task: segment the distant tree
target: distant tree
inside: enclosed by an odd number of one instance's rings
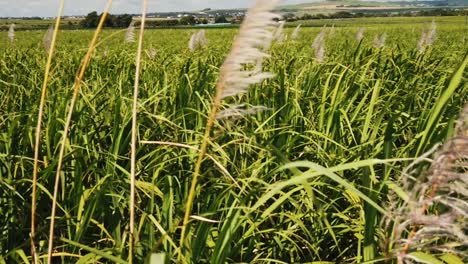
[[[229,22],[226,18],[225,16],[218,16],[216,17],[215,18],[215,23],[229,23]]]
[[[120,15],[115,17],[114,23],[114,27],[116,27],[125,28],[129,26],[133,19],[131,15],[125,14],[124,15]]]
[[[194,16],[185,16],[181,18],[180,23],[182,25],[192,25],[196,24],[196,20]]]
[[[81,26],[85,28],[96,28],[98,25],[99,21],[99,17],[96,11],[92,11],[94,12],[89,13],[80,23]]]
[[[132,21],[132,16],[127,14],[122,15],[118,15],[116,16],[111,14],[107,14],[106,19],[104,22],[104,27],[121,28],[125,28],[129,26],[129,25]],[[95,11],[88,14],[85,19],[82,20],[80,24],[82,28],[95,28],[97,27],[100,20],[104,14],[105,13],[103,13],[98,16],[96,11],[95,13]]]
[[[88,13],[86,17],[82,20],[80,22],[80,26],[84,28],[95,28],[98,26],[99,20],[99,16],[96,11],[95,11]]]
[[[337,13],[331,14],[330,13],[329,18],[353,18],[354,16],[353,14],[348,12],[342,11],[338,12],[335,12]]]
[[[67,24],[67,26],[69,29],[74,28],[75,25],[74,24],[72,21],[68,21]]]
[[[294,21],[296,20],[295,15],[294,13],[287,13],[283,15],[283,18],[287,21]]]
[[[104,24],[103,26],[106,27],[113,27],[115,18],[114,16],[108,13],[106,17],[106,21],[105,19]],[[99,22],[104,14],[105,13],[101,13],[99,16],[98,21]]]
[[[203,20],[202,18],[200,22],[203,24],[208,24],[208,20],[205,18],[203,18]]]

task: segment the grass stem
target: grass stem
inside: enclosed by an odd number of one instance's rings
[[[131,162],[130,185],[130,228],[129,247],[129,251],[128,262],[131,264],[133,263],[133,259],[135,227],[135,192],[136,170],[137,125],[138,101],[138,91],[140,78],[141,64],[141,57],[143,45],[144,31],[146,18],[147,6],[147,0],[143,0],[143,9],[141,21],[141,25],[139,38],[138,43],[138,48],[136,58],[136,64],[135,77],[133,97],[132,116],[132,124],[131,147]]]
[[[53,196],[51,212],[51,218],[49,234],[48,253],[48,264],[52,264],[52,257],[54,234],[54,229],[56,209],[57,200],[58,192],[58,188],[62,165],[64,157],[65,151],[65,146],[67,141],[68,133],[69,129],[71,125],[72,116],[74,107],[78,98],[79,92],[81,87],[81,83],[84,77],[85,71],[89,62],[99,35],[102,29],[109,10],[112,4],[113,0],[109,0],[101,18],[99,22],[98,26],[90,43],[87,53],[84,58],[82,63],[81,68],[75,80],[73,93],[71,101],[69,106],[68,113],[62,137],[56,173]]]
[[[60,3],[58,15],[56,19],[55,25],[50,49],[49,49],[44,77],[41,93],[41,97],[39,107],[38,116],[35,134],[34,155],[33,169],[32,186],[31,209],[31,230],[30,234],[31,240],[31,248],[32,262],[36,264],[38,263],[38,257],[35,248],[35,244],[34,240],[35,236],[35,224],[37,193],[37,189],[38,167],[39,159],[40,139],[42,123],[43,119],[43,115],[47,93],[47,86],[51,69],[53,55],[54,55],[55,46],[60,24],[64,6],[64,0],[61,0]]]

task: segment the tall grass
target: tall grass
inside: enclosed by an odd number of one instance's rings
[[[144,38],[148,50],[154,46],[156,56],[141,56],[141,70],[136,70],[134,46],[122,43],[126,32],[105,30],[90,63],[82,71],[87,77],[80,79],[79,100],[70,108],[69,99],[75,95],[76,69],[82,64],[82,54],[88,47],[94,33],[87,31],[60,31],[48,82],[40,138],[38,181],[31,180],[34,168],[35,128],[46,65],[42,44],[42,32],[16,32],[15,45],[0,46],[0,158],[0,263],[29,263],[34,260],[29,252],[30,219],[26,216],[32,210],[28,197],[32,192],[33,181],[38,183],[35,240],[39,263],[46,261],[51,236],[47,233],[50,219],[56,220],[52,251],[53,261],[67,263],[126,263],[129,258],[135,263],[163,257],[166,264],[180,259],[195,263],[255,262],[262,263],[300,263],[317,261],[341,263],[367,263],[398,260],[396,254],[405,241],[390,240],[394,225],[381,226],[389,198],[399,206],[405,201],[399,185],[401,173],[413,160],[454,135],[457,116],[468,99],[465,70],[467,61],[458,19],[452,23],[438,24],[437,41],[422,54],[417,48],[418,36],[412,35],[413,25],[388,25],[384,29],[367,24],[343,28],[336,23],[334,40],[326,41],[327,59],[322,65],[316,62],[310,44],[321,29],[302,26],[300,36],[296,40],[259,47],[269,54],[262,59],[261,71],[274,73],[275,77],[254,83],[242,94],[224,98],[222,110],[234,106],[242,113],[259,106],[264,110],[217,119],[211,110],[217,83],[234,36],[240,32],[234,29],[207,29],[208,47],[198,52],[190,52],[187,46],[192,30],[171,29],[146,31]],[[455,254],[410,246],[406,255],[445,261],[449,258],[464,262],[464,258]],[[207,153],[202,155],[194,194],[190,194],[195,167],[209,118],[214,120],[207,142]],[[389,33],[384,47],[375,50],[369,37],[384,32]],[[182,233],[188,200],[193,198],[187,228]],[[366,33],[358,43],[354,37],[360,27],[365,27]],[[51,201],[56,201],[57,213],[51,218]],[[258,70],[256,61],[240,69]],[[64,147],[62,167],[58,169],[60,148]],[[407,238],[413,227],[407,227],[402,237]],[[63,129],[71,116],[70,129]],[[134,178],[134,193],[128,186]],[[134,98],[138,98],[136,119]],[[289,34],[294,29],[285,27],[284,32]],[[410,172],[418,174],[425,166]],[[58,181],[56,200],[53,192]],[[135,222],[130,224],[133,209]],[[130,152],[130,145],[139,146]],[[2,45],[8,38],[0,38]]]
[[[135,78],[133,95],[132,114],[132,119],[131,152],[131,159],[130,182],[130,219],[129,258],[129,263],[133,263],[133,253],[135,230],[135,196],[136,174],[136,164],[137,142],[137,124],[138,102],[139,86],[140,74],[143,46],[144,31],[145,27],[147,8],[147,0],[143,1],[142,15],[136,60]],[[133,27],[132,23],[129,27]],[[128,31],[127,36],[128,38]]]

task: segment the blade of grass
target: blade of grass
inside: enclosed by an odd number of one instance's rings
[[[435,131],[436,122],[440,116],[444,107],[446,106],[446,104],[455,92],[455,91],[459,86],[461,82],[463,77],[464,71],[468,63],[468,52],[463,61],[451,79],[449,85],[445,91],[441,95],[436,102],[436,103],[431,111],[430,115],[428,120],[415,156],[419,156],[422,151],[424,151],[424,148],[427,142],[434,133]]]
[[[127,262],[121,259],[111,255],[107,253],[97,249],[87,246],[71,240],[65,238],[61,238],[61,241],[80,248],[90,252],[114,262],[115,263],[123,263],[123,264],[127,263]]]

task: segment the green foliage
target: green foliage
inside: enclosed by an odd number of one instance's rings
[[[229,22],[226,18],[225,16],[218,16],[216,17],[215,18],[215,23],[227,23]]]
[[[321,29],[312,27],[302,29],[299,40],[274,44],[264,67],[277,76],[232,101],[246,102],[246,106],[263,105],[269,109],[241,119],[219,121],[215,126],[207,157],[203,164],[198,193],[194,203],[184,259],[192,263],[227,263],[236,262],[259,263],[361,263],[382,260],[386,252],[380,236],[383,232],[379,225],[390,188],[406,196],[396,184],[402,169],[416,153],[424,153],[451,134],[453,121],[468,98],[466,71],[458,72],[466,55],[464,32],[459,27],[464,18],[438,20],[438,40],[423,55],[415,48],[423,24],[402,23],[372,24],[368,19],[354,25],[346,20],[335,25],[335,35],[326,40],[326,59],[324,64],[316,64],[310,44]],[[136,262],[163,263],[175,262],[180,252],[179,244],[180,228],[199,141],[202,135],[220,66],[236,33],[236,29],[207,29],[208,48],[194,53],[188,51],[187,42],[194,30],[178,29],[146,31],[146,50],[142,65],[138,129],[139,134],[137,183]],[[73,263],[119,263],[128,258],[128,213],[130,157],[131,101],[135,67],[133,46],[123,44],[124,32],[107,30],[89,66],[75,111],[60,184],[54,262]],[[34,130],[45,63],[41,31],[25,32],[17,31],[15,46],[7,43],[6,36],[0,39],[0,232],[0,263],[27,263],[31,261],[29,246],[30,206]],[[59,33],[59,41],[53,65],[41,141],[36,247],[43,262],[46,251],[51,199],[59,143],[75,74],[92,33],[88,31],[64,31]],[[447,253],[435,256],[429,252],[412,252],[417,257],[461,264],[458,258]],[[372,49],[372,38],[383,31],[388,33],[388,42],[383,49]],[[360,26],[367,27],[362,42],[356,42],[355,35]]]
[[[127,14],[121,15],[114,15],[108,14],[104,23],[104,27],[123,28],[125,28],[129,26],[129,25],[132,21],[132,16]],[[90,13],[82,20],[80,22],[81,27],[86,28],[96,28],[103,14],[102,14],[98,16],[96,11],[94,11]]]
[[[180,19],[179,23],[181,24],[179,25],[194,25],[196,22],[196,20],[194,16],[188,15],[189,16],[184,16]]]

